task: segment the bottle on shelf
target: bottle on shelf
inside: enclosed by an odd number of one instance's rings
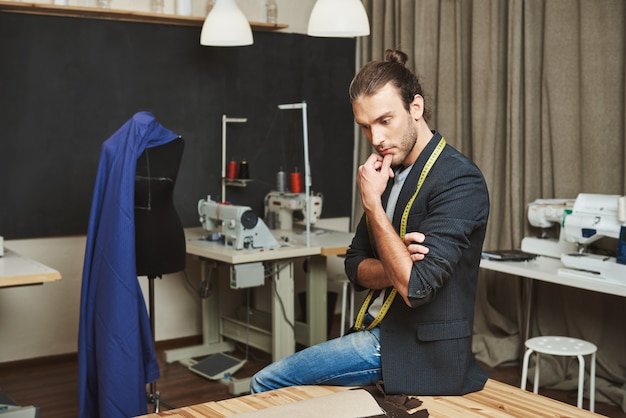
[[[163,13],[164,9],[164,0],[151,0],[151,11],[155,13]]]
[[[266,22],[272,24],[277,24],[278,9],[277,5],[276,0],[266,0]]]
[[[191,16],[192,14],[192,0],[176,0],[176,13],[177,15],[186,16]]]

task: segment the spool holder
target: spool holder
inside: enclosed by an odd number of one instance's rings
[[[311,213],[310,196],[311,176],[309,159],[308,138],[308,128],[307,105],[305,101],[299,103],[285,104],[278,105],[278,109],[285,110],[301,109],[302,111],[303,126],[304,158],[305,170],[304,174],[305,194],[306,209],[307,213],[306,218],[306,246],[310,247],[310,217]]]
[[[222,142],[221,146],[222,150],[221,173],[222,182],[221,187],[221,200],[225,202],[226,200],[226,166],[227,164],[226,159],[226,140],[227,136],[226,133],[227,123],[243,123],[247,122],[247,118],[229,118],[226,114],[222,114]],[[245,181],[243,184],[237,181],[237,185],[241,187],[245,187]],[[235,183],[235,179],[228,179],[229,182]]]

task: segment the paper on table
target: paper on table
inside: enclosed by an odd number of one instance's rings
[[[376,401],[367,391],[360,389],[344,391],[287,404],[280,405],[252,412],[237,414],[231,417],[244,418],[282,418],[286,417],[311,418],[327,417],[340,418],[348,418],[369,417],[381,415],[385,414]]]

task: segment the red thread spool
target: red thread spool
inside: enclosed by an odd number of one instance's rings
[[[235,161],[230,161],[227,166],[227,170],[226,177],[229,179],[233,179],[237,178],[238,167],[238,163]]]
[[[301,173],[297,172],[293,172],[290,176],[291,180],[291,192],[294,193],[301,193],[302,191],[302,184]]]

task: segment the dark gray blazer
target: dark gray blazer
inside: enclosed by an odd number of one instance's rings
[[[425,245],[430,249],[424,261],[414,262],[409,283],[409,296],[412,307],[407,306],[398,294],[380,326],[381,336],[382,368],[385,392],[391,394],[432,395],[459,395],[482,389],[489,375],[476,364],[472,349],[472,332],[478,271],[489,211],[488,191],[482,174],[476,165],[448,144],[430,171],[411,209],[408,219],[407,232],[419,231],[426,235]],[[375,243],[371,243],[364,216],[359,224],[345,261],[346,272],[352,283],[356,283],[358,266],[361,261],[376,256]],[[415,190],[422,169],[441,138],[440,133],[434,132],[434,136],[415,163],[400,192],[392,224],[399,231],[402,212]],[[381,200],[386,205],[393,180],[391,180]],[[358,291],[364,289],[356,284]]]

